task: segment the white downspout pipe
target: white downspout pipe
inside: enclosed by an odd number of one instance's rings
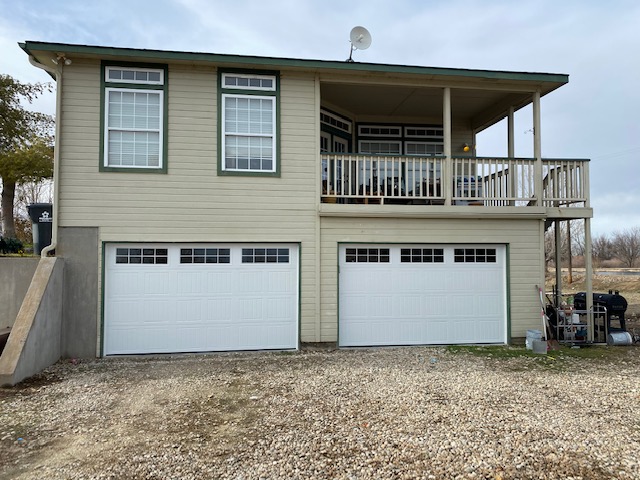
[[[52,213],[53,217],[52,226],[52,233],[51,244],[43,248],[41,252],[41,257],[47,257],[48,253],[52,251],[56,248],[57,243],[59,208],[59,195],[60,149],[60,138],[62,118],[62,72],[64,61],[60,61],[55,69],[44,65],[38,62],[30,54],[29,61],[32,65],[45,71],[55,76],[56,84],[56,105],[55,128],[54,163],[53,179],[54,191]]]

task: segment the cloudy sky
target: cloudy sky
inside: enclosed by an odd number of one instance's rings
[[[273,0],[269,2],[248,0],[101,0],[0,0],[0,71],[25,82],[48,81],[46,74],[30,65],[16,43],[27,40],[126,47],[337,60],[345,60],[349,54],[349,30],[358,24],[366,27],[374,38],[369,50],[354,52],[355,61],[445,67],[560,73],[569,74],[569,84],[542,99],[542,148],[544,158],[591,158],[591,196],[595,214],[591,230],[596,235],[640,225],[640,4],[637,0],[422,0],[369,1],[320,0]],[[499,124],[478,137],[478,155],[506,155],[506,125]],[[516,114],[516,156],[532,156],[532,116],[529,108]],[[54,114],[53,94],[35,104],[39,110]]]

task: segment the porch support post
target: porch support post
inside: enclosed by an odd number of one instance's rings
[[[321,300],[322,296],[321,261],[320,262],[322,240],[321,235],[321,219],[319,215],[315,215],[315,243],[314,248],[315,266],[315,297],[314,334],[315,342],[322,342],[322,321]],[[320,120],[321,100],[320,78],[318,74],[315,77],[315,115],[316,143],[315,147],[316,157],[316,166],[315,170],[316,176],[316,209],[320,210],[320,205],[322,193],[322,161],[320,144],[321,132]],[[329,189],[327,188],[327,194]]]
[[[445,199],[445,205],[452,205],[452,194],[453,174],[451,154],[452,150],[451,137],[451,91],[449,87],[445,87],[443,93],[443,126],[444,156],[445,156],[441,181],[442,186]]]
[[[590,219],[586,218],[584,221],[585,249],[584,253],[585,265],[585,279],[586,301],[588,333],[587,341],[594,342],[594,325],[592,285],[592,277],[593,273],[592,262],[592,242],[590,226]]]
[[[554,220],[554,227],[555,251],[554,259],[556,271],[555,276],[556,289],[555,306],[558,307],[560,306],[562,299],[562,291],[561,256],[562,252],[561,237],[561,220]]]
[[[514,160],[515,156],[515,138],[514,133],[515,129],[514,120],[514,113],[515,111],[513,106],[511,106],[508,111],[507,122],[507,145],[508,149],[507,154],[509,165],[509,189],[508,196],[517,197],[517,177]],[[515,200],[510,200],[510,205],[515,205]]]
[[[507,129],[508,127],[507,135],[507,139],[508,145],[507,143],[508,150],[507,154],[509,158],[515,158],[515,139],[514,132],[515,128],[514,123],[514,111],[515,111],[513,106],[511,106],[508,111],[507,122]]]
[[[540,99],[541,97],[539,89],[533,95],[533,118],[534,140],[534,157],[536,161],[535,164],[535,178],[534,191],[536,199],[536,206],[543,206],[543,201],[542,197],[543,193],[543,170],[541,148],[541,128]]]

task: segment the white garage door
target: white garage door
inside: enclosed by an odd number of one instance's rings
[[[268,245],[200,244],[108,244],[105,250],[104,355],[123,354],[191,352],[298,348],[298,246],[291,244]]]
[[[494,343],[506,343],[506,247],[501,245],[343,245],[339,249],[340,262],[339,301],[339,345],[346,346]]]

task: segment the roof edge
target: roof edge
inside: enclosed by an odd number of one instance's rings
[[[190,52],[88,45],[44,42],[34,41],[27,41],[17,44],[30,56],[34,50],[55,52],[56,53],[94,55],[105,57],[141,57],[160,60],[195,61],[212,63],[245,64],[260,66],[275,66],[320,69],[334,69],[359,72],[365,71],[372,72],[480,78],[499,80],[528,81],[561,84],[567,84],[569,75],[556,73],[524,72],[418,66],[374,63],[346,62],[331,60],[320,60],[274,57],[253,56],[199,52]]]

